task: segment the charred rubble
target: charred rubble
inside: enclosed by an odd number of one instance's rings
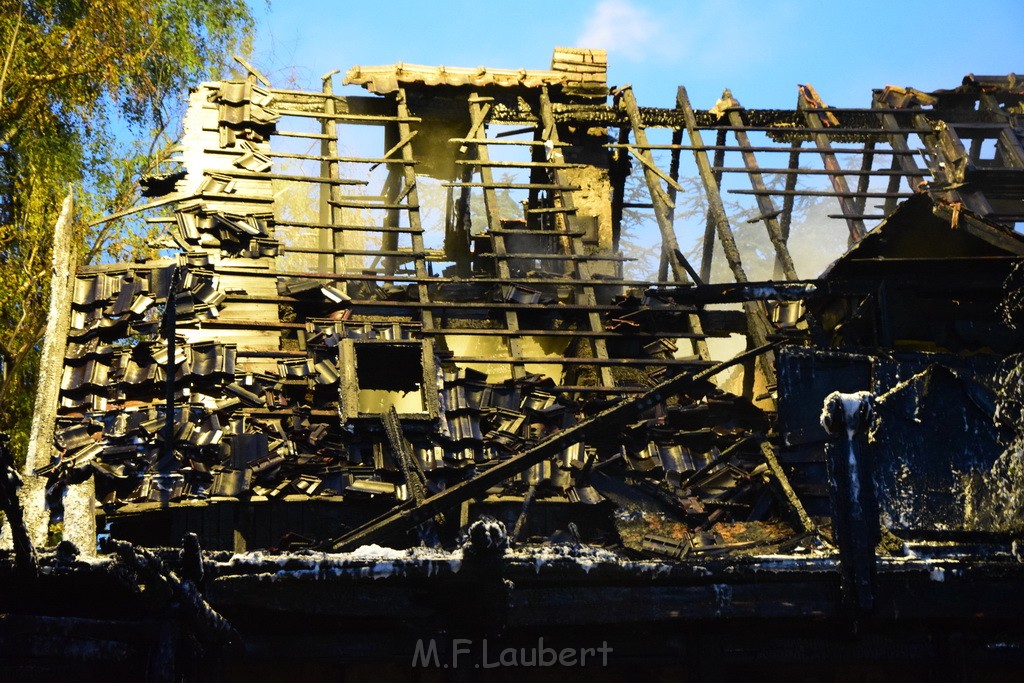
[[[573,619],[582,624],[605,623],[601,603],[626,606],[666,590],[636,623],[741,617],[851,619],[889,629],[899,617],[960,619],[973,598],[983,602],[1000,634],[1023,596],[1016,556],[1021,500],[1020,304],[1024,209],[1023,91],[1015,77],[968,76],[958,88],[930,93],[887,85],[862,109],[830,108],[811,85],[801,85],[795,110],[745,110],[729,91],[711,110],[694,110],[683,87],[673,108],[640,107],[631,88],[608,87],[602,51],[558,48],[547,71],[394,66],[352,68],[344,79],[372,94],[339,97],[327,75],[322,93],[277,89],[252,72],[247,80],[201,84],[191,94],[179,168],[143,182],[145,220],[161,229],[152,259],[79,268],[54,287],[55,307],[43,351],[64,361],[41,386],[22,499],[36,546],[63,520],[64,543],[38,560],[47,591],[78,571],[96,585],[145,597],[146,611],[179,620],[201,651],[223,651],[268,634],[267,614],[338,616],[298,589],[324,580],[360,610],[367,579],[389,578],[381,614],[401,613],[405,587],[439,582],[420,628],[530,629],[530,591],[593,590]],[[848,239],[848,248],[815,279],[807,279],[794,224],[807,197],[828,205],[811,221]],[[623,215],[647,210],[662,256],[657,279],[638,278],[625,268]],[[706,210],[700,255],[683,253],[675,216],[688,171],[699,180]],[[915,602],[914,590],[934,591],[949,570],[973,597],[946,596],[948,610]],[[753,254],[730,208],[741,199],[765,249]],[[427,225],[431,192],[442,197],[438,225]],[[461,586],[488,605],[476,622]],[[151,641],[144,634],[124,661],[136,662]]]

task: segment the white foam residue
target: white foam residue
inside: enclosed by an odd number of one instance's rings
[[[108,555],[96,555],[92,556],[78,555],[75,559],[75,564],[86,565],[93,567],[110,566],[114,565],[115,561],[113,557]]]
[[[831,569],[838,565],[835,558],[822,555],[758,555],[753,558],[758,562],[754,569],[774,571],[785,570]]]
[[[862,391],[847,394],[837,391],[832,393],[825,399],[820,419],[823,428],[829,431],[829,423],[831,416],[831,407],[837,402],[842,406],[843,416],[846,429],[850,482],[851,514],[859,518],[862,514],[860,499],[860,478],[858,461],[853,443],[858,428],[865,426],[859,424],[863,408],[867,405],[871,396],[870,392]]]
[[[348,553],[331,553],[304,551],[274,554],[263,551],[254,551],[234,554],[220,566],[226,569],[246,570],[256,576],[274,581],[303,578],[315,580],[334,577],[371,578],[375,579],[398,575],[403,576],[426,572],[428,577],[442,574],[445,566],[453,573],[459,572],[462,565],[462,550],[448,552],[436,549],[420,548],[401,550],[375,545],[367,545]]]
[[[621,565],[626,564],[619,555],[606,549],[589,546],[563,545],[553,545],[537,547],[527,547],[510,550],[506,553],[506,558],[512,561],[531,562],[538,574],[546,564],[575,564],[588,573],[596,566],[602,564],[610,564]]]
[[[860,501],[860,490],[859,471],[857,459],[852,440],[848,441],[848,456],[850,475],[851,515],[858,518],[862,516],[862,511]]]
[[[374,544],[359,547],[346,554],[350,559],[406,559],[410,557],[411,551],[393,549]]]
[[[568,545],[528,546],[510,549],[505,556],[510,562],[532,565],[536,573],[540,573],[545,566],[559,567],[574,566],[587,574],[600,567],[613,567],[653,578],[670,574],[675,564],[654,560],[630,560],[608,549],[584,545]],[[706,571],[699,566],[697,570]]]

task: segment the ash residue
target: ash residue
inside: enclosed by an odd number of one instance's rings
[[[1024,382],[1024,354],[1015,354],[1006,358],[1004,368],[997,382],[997,404],[994,419],[1003,437],[1005,448],[990,470],[983,474],[975,490],[976,499],[971,507],[973,528],[990,531],[1024,531]]]
[[[1006,356],[996,381],[997,402],[994,419],[1006,448],[989,471],[983,474],[977,484],[973,503],[971,524],[974,528],[988,531],[1017,532],[1024,530],[1024,352]],[[1024,329],[1024,260],[1015,265],[1004,285],[1006,295],[999,309],[1006,325],[1012,329]]]
[[[998,310],[1007,326],[1015,330],[1024,330],[1024,261],[1020,261],[1014,265],[1004,284],[1005,295],[1003,300],[1000,304]]]

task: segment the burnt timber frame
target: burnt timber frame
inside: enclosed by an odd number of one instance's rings
[[[698,358],[611,357],[608,343],[623,336],[614,328],[618,306],[598,302],[598,286],[640,287],[651,283],[612,275],[595,284],[593,264],[620,261],[618,256],[586,250],[581,238],[571,179],[556,158],[563,147],[559,126],[603,125],[618,129],[618,141],[605,147],[627,151],[641,162],[663,244],[663,261],[677,282],[708,282],[715,238],[722,243],[733,278],[742,286],[748,279],[725,207],[725,194],[752,194],[769,234],[783,276],[797,277],[786,243],[797,197],[834,196],[851,237],[862,235],[867,198],[894,200],[930,189],[925,179],[935,177],[935,192],[952,205],[962,201],[982,217],[991,206],[976,190],[960,185],[972,168],[983,171],[978,140],[994,133],[1011,171],[1024,165],[1018,143],[988,119],[998,114],[998,104],[982,91],[980,111],[890,105],[878,97],[870,109],[833,109],[818,101],[791,111],[731,110],[724,119],[692,108],[684,88],[678,88],[676,108],[640,108],[631,89],[617,91],[614,105],[553,96],[546,85],[531,98],[508,98],[499,90],[467,90],[453,99],[468,108],[470,132],[447,143],[471,150],[461,162],[460,207],[452,213],[465,217],[471,188],[481,188],[493,251],[464,257],[494,260],[494,273],[470,278],[478,285],[569,286],[577,295],[558,303],[559,313],[576,316],[577,329],[521,328],[520,319],[536,310],[534,304],[505,300],[482,303],[451,300],[438,293],[449,278],[432,274],[432,265],[450,257],[424,245],[417,174],[419,127],[432,113],[403,86],[384,98],[334,96],[329,73],[319,94],[266,88],[282,120],[313,120],[320,133],[277,129],[267,137],[308,139],[320,143],[319,155],[275,151],[268,145],[259,149],[271,159],[317,162],[318,175],[217,168],[207,176],[229,178],[253,193],[199,191],[176,197],[180,203],[201,199],[240,213],[274,207],[269,182],[319,185],[318,221],[276,215],[271,222],[277,228],[309,231],[318,236],[317,247],[283,245],[283,253],[317,255],[317,270],[278,268],[269,255],[255,267],[225,260],[214,267],[228,282],[224,304],[254,306],[259,312],[304,304],[302,297],[272,291],[271,281],[282,278],[353,286],[353,295],[341,306],[374,318],[396,314],[419,326],[415,334],[434,340],[443,352],[446,335],[462,333],[505,338],[509,353],[461,355],[455,362],[508,364],[514,380],[523,378],[531,364],[549,363],[552,359],[525,356],[521,342],[523,336],[579,337],[591,352],[556,361],[564,367],[590,368],[599,380],[596,384],[554,386],[553,392],[620,396],[642,393],[646,387],[620,386],[613,371],[616,367],[701,369],[713,364],[705,339],[735,332],[735,324],[714,324],[726,318],[702,312],[698,296],[681,308],[690,327],[637,332],[636,339],[693,339]],[[239,348],[239,356],[257,367],[301,358],[308,325],[249,314],[178,327],[188,336],[202,329],[259,332],[264,338],[257,348]],[[679,159],[685,150],[692,151],[708,201],[708,232],[699,276],[680,253],[673,231],[673,195],[679,192]],[[529,189],[527,217],[549,216],[562,251],[546,254],[509,252],[496,194],[497,189]],[[379,157],[339,155],[338,124],[366,126],[384,131],[390,147]],[[389,173],[380,196],[342,195],[342,188],[365,186],[366,180],[341,177],[341,164],[371,169],[382,164]],[[743,298],[749,347],[762,348],[770,339],[763,301]],[[561,264],[565,271],[555,275],[513,274],[510,262],[527,257]],[[490,161],[488,145],[524,144],[532,151],[529,163]],[[515,185],[496,183],[492,169],[502,164],[530,170],[530,183]],[[533,137],[528,143],[487,136],[488,124],[517,125]],[[505,320],[500,328],[480,330],[450,321],[480,313]],[[343,219],[346,209],[384,213],[381,226]],[[375,288],[404,286],[415,294],[404,301],[365,293]],[[832,190],[800,189],[799,178],[826,175]],[[757,154],[789,153],[787,169],[758,163]],[[756,354],[766,387],[774,386],[773,367],[766,354]],[[672,145],[650,144],[648,130],[670,128]],[[740,191],[724,182],[732,172],[746,175],[753,189]],[[798,167],[801,155],[819,154],[824,169]],[[670,151],[673,167],[662,172],[651,152]],[[859,170],[845,169],[836,159],[839,154],[860,156]],[[764,177],[768,172],[785,175],[785,189],[773,189]],[[875,158],[888,155],[894,160],[891,169],[873,169]],[[210,146],[202,150],[212,158],[229,156],[235,152]],[[739,151],[743,166],[726,166],[727,154]],[[119,272],[116,266],[84,269],[82,274]],[[270,411],[248,406],[240,414],[263,417]],[[976,136],[968,152],[956,130]],[[136,210],[157,209],[171,202],[161,198]],[[325,422],[331,411],[313,411],[314,422]],[[884,193],[871,188],[873,178],[888,183]],[[701,134],[714,130],[716,144],[706,145]],[[927,158],[927,170],[913,163],[917,153]],[[906,178],[913,193],[899,192],[900,179]],[[912,149],[908,136],[918,135],[922,146]],[[351,266],[373,256],[370,268]],[[275,343],[283,338],[296,343],[298,349]],[[642,301],[637,313],[657,310]],[[750,140],[755,133],[779,144]],[[851,190],[846,177],[857,177],[857,190]],[[552,158],[544,158],[541,149],[554,149]],[[366,249],[365,238],[381,240]],[[170,225],[174,217],[153,217]],[[784,197],[781,210],[772,199]],[[146,266],[121,271],[145,272]],[[475,168],[481,183],[471,182]]]
[[[382,98],[334,96],[329,73],[320,94],[269,89],[284,120],[304,119],[320,132],[276,130],[268,137],[305,139],[320,147],[320,154],[280,152],[254,138],[249,151],[274,159],[312,162],[320,170],[310,174],[211,168],[200,187],[173,198],[187,209],[152,221],[184,230],[189,202],[201,199],[242,229],[255,229],[275,203],[273,183],[312,186],[320,192],[316,218],[274,214],[246,255],[180,233],[174,261],[83,268],[77,276],[134,281],[169,269],[177,276],[222,278],[222,298],[181,302],[181,318],[168,332],[163,412],[165,457],[192,435],[176,416],[208,407],[175,382],[176,351],[212,346],[203,334],[235,339],[232,354],[189,359],[198,375],[230,374],[237,399],[213,406],[286,441],[284,424],[314,434],[344,416],[375,458],[395,457],[407,493],[374,519],[322,543],[329,550],[351,550],[448,514],[557,454],[623,426],[681,394],[692,402],[712,387],[702,382],[732,365],[758,358],[769,395],[774,389],[768,350],[787,338],[768,324],[764,303],[846,297],[864,302],[885,293],[876,288],[797,279],[787,239],[801,196],[836,199],[843,228],[856,239],[867,231],[867,199],[884,199],[889,213],[899,199],[926,193],[936,200],[933,216],[989,243],[1019,257],[1021,243],[989,222],[1024,218],[1017,204],[1024,154],[985,78],[970,78],[965,92],[907,105],[880,92],[867,110],[829,108],[816,97],[791,111],[729,110],[724,118],[693,108],[683,87],[673,109],[642,108],[628,88],[613,106],[563,97],[557,86],[542,86],[523,98],[508,98],[498,88],[465,88],[454,99],[471,132],[446,140],[449,149],[465,145],[444,232],[466,236],[466,249],[438,250],[424,244],[419,169],[430,105],[416,99],[417,84],[400,86]],[[924,665],[933,676],[968,674],[978,663],[1019,671],[1022,569],[1004,538],[969,557],[877,557],[875,525],[836,537],[841,553],[777,557],[704,556],[694,561],[629,561],[618,555],[545,559],[519,547],[499,558],[437,552],[425,559],[306,553],[251,554],[239,524],[233,548],[203,553],[187,540],[184,548],[137,552],[122,542],[105,558],[78,560],[68,546],[42,553],[38,580],[3,594],[0,659],[20,661],[28,649],[61,662],[77,637],[107,645],[129,662],[147,661],[169,680],[176,671],[175,643],[201,643],[224,670],[237,672],[287,651],[291,662],[408,659],[413,639],[425,633],[498,634],[516,644],[546,631],[553,622],[619,638],[629,674],[655,660],[668,675],[678,675],[680,662],[696,661],[699,675],[762,674],[765,655],[783,664],[801,664],[809,642],[825,650],[806,659]],[[596,382],[543,386],[547,393],[586,398],[605,408],[502,457],[481,464],[475,474],[432,495],[422,483],[422,415],[357,410],[357,406],[287,404],[273,385],[262,396],[245,388],[263,383],[331,395],[311,378],[355,369],[331,364],[336,334],[346,349],[365,336],[434,356],[452,377],[472,363],[503,364],[513,385],[530,377],[529,366],[553,361],[525,356],[522,341],[530,335],[576,340],[590,352],[557,360],[558,365],[591,369]],[[618,130],[606,148],[632,154],[641,164],[663,244],[661,281],[594,276],[600,266],[622,258],[586,244],[569,164],[558,160],[572,129],[590,124]],[[672,241],[682,151],[692,151],[709,204],[699,277]],[[769,435],[741,435],[687,482],[752,445],[762,454],[766,478],[798,533],[787,543],[806,541],[821,528],[804,506]],[[780,282],[750,282],[725,204],[728,194],[753,196],[774,248]],[[116,595],[147,616],[107,613],[106,620],[37,613],[55,595],[95,608],[95,595]],[[623,333],[624,307],[600,298],[607,286],[633,289],[634,310],[653,317],[669,309],[679,322]],[[338,124],[356,124],[383,133],[386,150],[378,157],[340,155]],[[626,337],[635,341],[694,340],[699,358],[611,353],[610,346]],[[80,386],[40,392],[64,420],[92,419],[107,406],[80,402]],[[510,353],[451,354],[445,340],[458,333],[507,339]],[[109,303],[123,314],[120,298],[66,293],[54,299],[79,322]],[[482,193],[491,249],[473,253],[467,220],[473,189]],[[507,229],[497,192],[527,189],[526,230]],[[704,352],[706,338],[746,332],[749,351],[720,363]],[[98,356],[87,344],[110,335],[75,323],[70,334],[55,332],[47,340]],[[734,282],[711,282],[714,239],[722,241]],[[558,246],[545,253],[515,249],[513,239],[535,230]],[[528,146],[529,163],[489,158],[489,145]],[[359,195],[360,172],[388,171],[379,196]],[[529,183],[495,182],[493,168],[529,168]],[[654,385],[620,386],[619,367],[645,371]],[[536,483],[524,494],[513,538],[536,505]],[[158,298],[173,321],[180,302],[173,280]],[[488,135],[487,125],[516,125],[529,142]],[[546,302],[492,295],[504,286],[550,296]],[[48,437],[39,437],[30,463],[52,467]],[[316,245],[285,243],[289,228],[311,232]],[[247,661],[217,648],[240,635]],[[190,319],[192,309],[223,304],[220,317]],[[96,531],[69,527],[87,555]],[[788,154],[786,169],[759,162],[758,154]],[[671,129],[671,145],[650,144],[649,130]],[[829,456],[838,472],[849,463],[841,441]],[[575,323],[563,328],[536,314],[553,310]],[[705,310],[705,304],[741,303],[744,313]],[[979,101],[980,109],[942,105],[943,97]],[[163,597],[124,580],[138,571]],[[209,147],[210,158],[244,157],[240,150]],[[313,255],[316,266],[276,260],[283,255]],[[219,500],[208,507],[231,525],[231,508]],[[515,260],[545,261],[533,272],[516,272]],[[428,390],[432,365],[423,362],[416,384]],[[672,154],[668,173],[657,167],[656,149]],[[374,223],[352,219],[349,209],[384,217]],[[982,158],[984,140],[997,140],[996,158]],[[820,158],[823,168],[800,167],[801,155]],[[737,189],[729,174],[745,175],[752,189]],[[682,373],[655,382],[651,367]],[[452,285],[475,287],[468,298],[444,289]],[[455,275],[432,272],[455,257]],[[998,176],[995,193],[986,194],[985,174]],[[832,189],[799,186],[824,176]],[[499,322],[484,329],[465,324],[469,319]],[[835,501],[841,519],[849,483]],[[331,317],[300,316],[315,305]],[[166,488],[150,510],[167,507]],[[155,210],[174,202],[163,198],[146,205]],[[888,156],[893,163],[875,170],[875,159]],[[582,467],[598,467],[596,448]],[[91,518],[92,500],[75,511]],[[139,396],[128,388],[114,403]],[[225,136],[226,125],[202,131]],[[785,176],[783,190],[767,175]],[[76,372],[83,357],[67,356]],[[737,151],[743,165],[725,163]],[[385,491],[390,482],[366,479]]]

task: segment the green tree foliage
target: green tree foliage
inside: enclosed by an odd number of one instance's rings
[[[142,243],[133,223],[113,222],[89,229],[89,219],[131,207],[138,199],[137,179],[167,157],[168,131],[182,113],[185,87],[225,67],[225,57],[246,46],[253,25],[244,0],[146,0],[0,0],[0,430],[13,434],[16,452],[23,452],[30,420],[39,349],[47,312],[53,225],[70,186],[77,188],[75,226],[81,259],[86,263],[128,255]]]

